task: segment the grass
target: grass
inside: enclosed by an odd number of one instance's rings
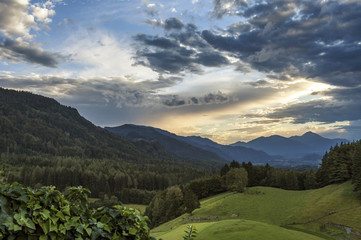
[[[144,214],[145,210],[147,206],[148,205],[134,204],[124,204],[122,205],[128,208],[133,208],[139,210],[141,214]]]
[[[329,222],[346,226],[351,227],[353,231],[361,232],[361,205],[350,181],[345,183],[332,185],[319,189],[303,191],[290,191],[266,187],[257,187],[249,188],[247,193],[224,193],[201,201],[201,208],[194,211],[191,217],[204,218],[211,216],[218,217],[222,221],[216,222],[209,222],[199,223],[207,225],[218,224],[217,229],[222,226],[223,221],[236,221],[234,225],[255,226],[251,229],[257,230],[258,234],[262,233],[261,228],[270,229],[270,226],[294,232],[296,232],[289,229],[280,228],[279,226],[287,226],[305,233],[313,233],[321,237],[325,234],[319,235],[320,226]],[[190,214],[186,214],[152,230],[152,234],[172,234],[172,232],[177,231],[178,227],[192,222],[191,220],[182,218],[189,218]],[[231,230],[225,230],[226,235],[232,235]],[[179,236],[183,236],[183,232],[179,230]],[[251,222],[241,222],[238,222],[242,220],[247,220]],[[266,239],[284,239],[282,238],[269,238]],[[200,234],[197,240],[202,239]],[[208,239],[218,239],[212,237]],[[203,229],[203,225],[199,226]],[[211,231],[211,228],[206,231]]]
[[[225,220],[217,222],[201,223],[194,223],[198,233],[196,239],[199,240],[219,239],[226,240],[262,240],[266,239],[289,240],[321,240],[322,238],[298,231],[295,231],[264,223],[247,220]],[[187,225],[181,225],[172,231],[164,233],[153,234],[154,237],[163,239],[164,240],[183,240],[184,231],[187,229]]]

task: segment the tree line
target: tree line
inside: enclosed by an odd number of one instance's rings
[[[91,190],[90,197],[101,199],[115,197],[120,201],[124,203],[129,203],[148,204],[155,195],[157,191],[166,189],[168,187],[188,182],[200,176],[206,176],[212,173],[208,170],[202,169],[180,164],[159,161],[155,164],[150,163],[138,164],[130,162],[126,163],[108,159],[87,159],[71,157],[48,157],[19,155],[12,155],[8,156],[3,154],[0,161],[2,167],[4,179],[8,182],[18,182],[25,185],[38,188],[42,186],[51,185],[55,186],[62,191],[69,186],[83,186]]]
[[[316,174],[317,181],[320,187],[335,183],[345,182],[343,181],[351,180],[354,185],[354,191],[361,191],[361,140],[348,143],[344,143],[335,146],[330,149],[330,151],[325,154],[322,159],[322,163]]]

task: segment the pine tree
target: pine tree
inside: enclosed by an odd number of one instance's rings
[[[352,181],[355,185],[355,191],[361,191],[361,144],[358,144],[358,145],[355,150],[353,157],[352,176]]]

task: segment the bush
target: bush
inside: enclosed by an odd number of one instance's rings
[[[67,194],[64,195],[57,190],[53,186],[40,188],[35,190],[16,183],[10,184],[0,185],[0,239],[41,239],[39,240],[53,239],[111,239],[148,240],[152,239],[149,235],[148,218],[140,216],[139,211],[119,206],[115,206],[111,208],[99,208],[95,210],[89,210],[87,200],[87,195],[90,191],[82,187],[75,187],[69,188]]]

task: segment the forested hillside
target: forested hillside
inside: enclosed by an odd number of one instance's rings
[[[331,148],[323,157],[321,166],[317,172],[317,180],[320,186],[325,186],[330,184],[343,182],[351,179],[355,187],[355,191],[361,191],[361,140],[354,142],[345,144],[337,145]]]
[[[161,190],[173,185],[187,182],[197,177],[208,175],[209,171],[201,167],[206,166],[210,168],[218,166],[212,162],[197,161],[197,159],[188,159],[176,157],[170,154],[160,144],[141,141],[131,143],[93,124],[81,116],[74,108],[63,106],[53,99],[30,93],[4,89],[0,88],[0,168],[3,172],[3,178],[9,182],[16,181],[29,186],[54,185],[63,190],[67,186],[82,185],[92,191],[91,196],[109,199],[113,196],[113,200],[118,199],[125,202],[146,203],[154,196],[156,190]]]

